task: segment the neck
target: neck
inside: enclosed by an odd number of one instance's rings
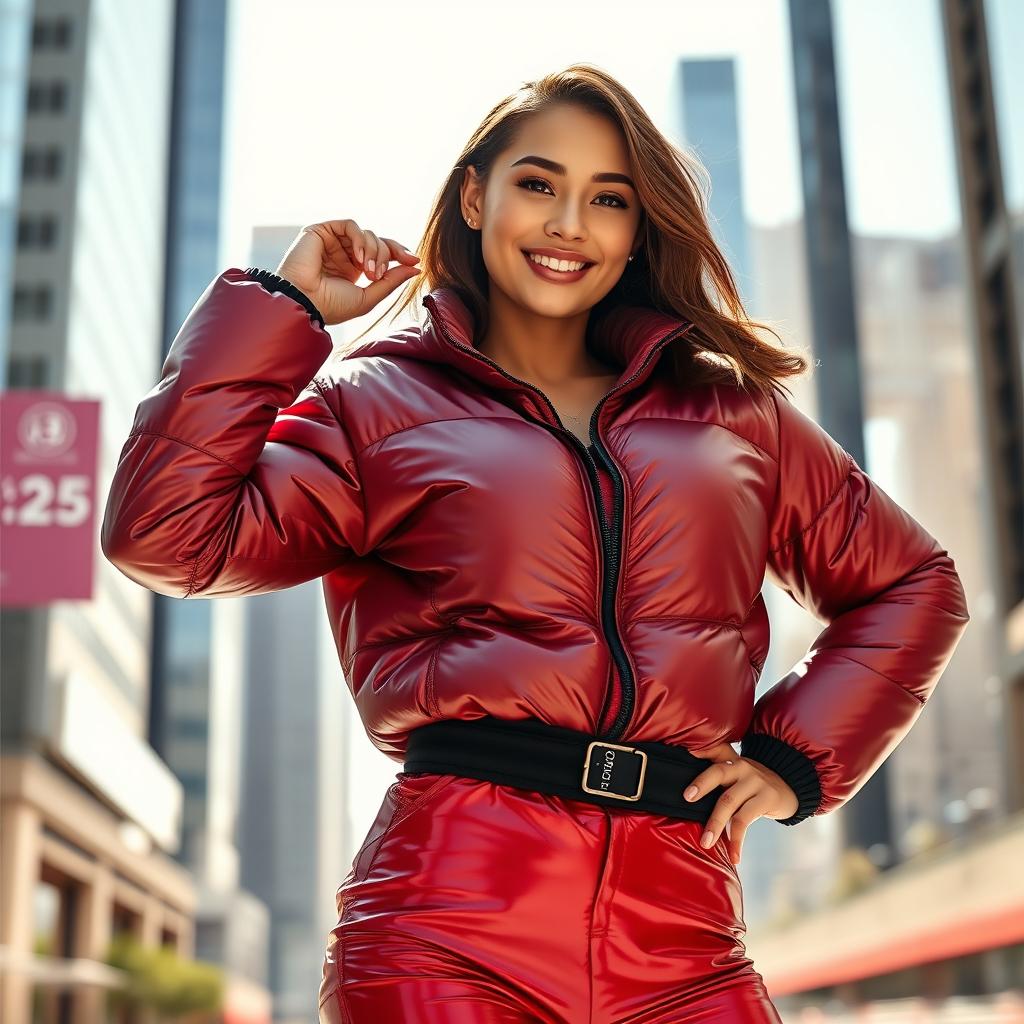
[[[615,369],[597,360],[586,347],[586,333],[590,310],[566,317],[550,317],[534,313],[514,303],[492,286],[489,297],[489,329],[477,346],[478,350],[515,376],[538,384],[554,386],[569,379],[611,375],[616,373]]]

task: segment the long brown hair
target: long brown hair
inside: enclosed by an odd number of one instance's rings
[[[782,378],[802,374],[809,368],[808,358],[761,339],[754,331],[767,330],[782,344],[777,333],[765,323],[752,321],[746,314],[729,265],[716,244],[708,222],[709,173],[694,154],[673,144],[659,131],[634,96],[608,73],[589,63],[577,63],[524,85],[492,107],[470,138],[437,195],[419,246],[421,272],[383,315],[355,339],[373,329],[393,309],[396,315],[423,294],[440,287],[453,287],[472,312],[478,339],[486,334],[489,319],[487,275],[478,232],[467,227],[461,211],[461,189],[466,165],[472,164],[485,181],[497,156],[513,143],[523,119],[554,104],[567,102],[611,119],[619,127],[626,142],[642,208],[641,225],[642,245],[614,287],[592,308],[587,330],[611,308],[621,305],[646,306],[693,322],[695,328],[665,351],[674,380],[686,386],[696,381],[730,379],[738,386],[766,393]]]

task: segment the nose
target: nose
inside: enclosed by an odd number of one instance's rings
[[[587,237],[587,231],[582,217],[567,204],[549,221],[547,230],[552,236],[568,240],[580,241]]]

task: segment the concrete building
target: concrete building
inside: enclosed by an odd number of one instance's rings
[[[12,1024],[34,1020],[93,1024],[118,974],[103,962],[112,936],[128,930],[146,945],[166,944],[191,957],[196,896],[190,874],[174,859],[180,839],[183,787],[146,742],[149,596],[98,555],[93,600],[4,609],[0,624],[0,675],[0,1018]],[[3,40],[5,91],[21,100],[3,105],[19,119],[3,131],[5,180],[3,218],[4,291],[11,290],[0,328],[6,388],[52,388],[74,397],[101,398],[100,486],[108,484],[137,399],[154,381],[160,333],[168,137],[164,116],[170,100],[174,5],[162,0],[142,6],[41,0],[34,4],[6,5],[0,30]]]

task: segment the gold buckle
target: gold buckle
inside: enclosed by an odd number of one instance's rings
[[[645,751],[628,746],[594,740],[588,746],[585,757],[582,781],[582,788],[585,792],[628,801],[635,801],[639,799],[642,793],[648,757]],[[593,789],[587,785],[592,753],[595,746],[600,746],[637,754],[642,758],[637,792],[632,795],[625,795],[601,789]]]

